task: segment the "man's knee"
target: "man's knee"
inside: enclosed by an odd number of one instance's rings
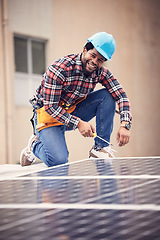
[[[102,101],[107,102],[107,106],[109,106],[115,110],[116,106],[116,102],[114,98],[112,96],[107,89],[104,88],[104,89],[99,90],[102,98]]]
[[[58,153],[60,154],[54,154],[54,156],[48,155],[44,162],[48,167],[50,167],[58,165],[64,164],[68,162],[68,154]]]

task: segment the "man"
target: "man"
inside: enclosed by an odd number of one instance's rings
[[[90,157],[104,158],[113,157],[113,153],[109,145],[111,133],[112,133],[116,101],[118,104],[121,124],[117,134],[117,141],[119,146],[123,146],[129,142],[131,122],[130,104],[126,94],[122,87],[107,68],[103,67],[103,63],[111,58],[115,50],[116,44],[112,35],[105,32],[99,32],[88,39],[81,54],[74,54],[66,56],[54,62],[48,68],[44,74],[40,85],[36,91],[35,95],[31,102],[34,108],[34,122],[35,134],[30,139],[27,147],[22,151],[20,161],[22,166],[31,165],[37,156],[41,160],[48,166],[52,166],[68,162],[68,151],[65,139],[65,131],[78,128],[81,135],[85,137],[93,137],[95,132],[106,141],[101,140],[97,136],[95,139],[95,144],[90,151]],[[105,88],[95,91],[93,91],[97,83],[102,84]],[[89,121],[94,117],[96,117],[96,131]]]

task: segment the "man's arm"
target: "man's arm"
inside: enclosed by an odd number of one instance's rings
[[[120,84],[117,79],[115,79],[111,72],[108,69],[104,68],[103,69],[103,70],[100,81],[99,81],[102,85],[106,87],[117,103],[119,108],[120,116],[120,122],[124,122],[123,121],[127,122],[131,122],[132,120],[132,118],[130,108],[130,103],[126,93]]]
[[[120,119],[121,125],[118,131],[117,136],[117,142],[119,146],[123,146],[129,142],[130,136],[130,131],[125,128],[124,125],[127,123],[131,123],[132,119],[132,117],[130,109],[130,103],[128,98],[124,90],[117,80],[118,79],[115,79],[110,71],[105,68],[103,70],[101,81],[100,81],[102,85],[106,87],[116,101],[118,105],[120,114]]]
[[[45,83],[43,89],[43,102],[45,110],[45,111],[58,121],[66,125],[70,128],[76,129],[77,126],[79,121],[79,118],[74,116],[70,114],[60,106],[59,106],[62,89],[64,78],[62,69],[58,68],[59,69],[54,68],[54,66],[50,66],[46,72],[44,76],[44,81]]]

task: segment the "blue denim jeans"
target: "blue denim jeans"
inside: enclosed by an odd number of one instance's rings
[[[87,98],[78,104],[77,105],[75,110],[71,114],[75,115],[84,121],[89,121],[96,116],[96,131],[98,135],[108,141],[110,141],[110,137],[113,129],[113,121],[115,112],[115,108],[116,104],[114,99],[107,89],[104,88],[93,92],[88,94]],[[69,131],[70,129],[63,125],[51,127],[44,129],[39,132],[36,129],[36,134],[39,140],[39,141],[35,142],[33,146],[33,151],[34,155],[44,162],[48,166],[53,166],[66,163],[68,159],[69,154],[65,138],[65,131]],[[104,147],[108,144],[98,138],[95,138],[95,146],[100,147]],[[35,127],[37,123],[37,117],[35,111],[34,121]]]

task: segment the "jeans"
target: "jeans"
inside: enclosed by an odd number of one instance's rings
[[[81,102],[77,104],[76,108],[71,114],[75,115],[84,121],[89,121],[96,116],[96,131],[99,136],[110,142],[110,138],[113,128],[113,123],[116,105],[115,101],[111,94],[105,88],[93,92],[89,94],[86,99]],[[65,139],[65,131],[72,130],[63,125],[59,125],[61,126],[56,126],[43,129],[39,133],[36,129],[36,134],[39,140],[39,141],[35,142],[33,146],[33,152],[35,156],[41,160],[48,166],[53,166],[61,164],[68,162],[68,158],[69,154]],[[106,147],[108,144],[98,138],[95,138],[95,146],[100,147]],[[37,123],[37,116],[35,111],[34,122],[35,127]]]

